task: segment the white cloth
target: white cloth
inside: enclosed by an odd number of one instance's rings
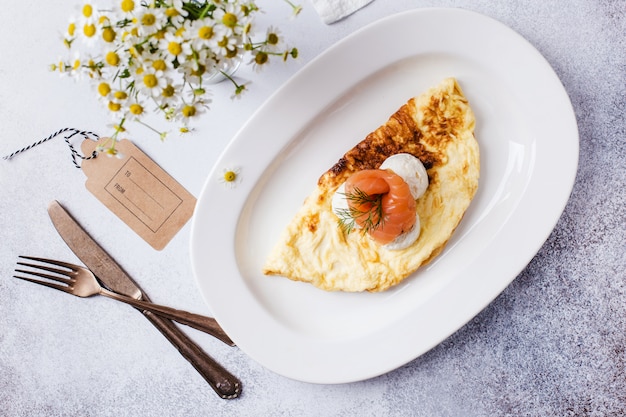
[[[373,0],[311,0],[311,2],[325,24],[329,24],[333,23],[353,13],[371,2]]]

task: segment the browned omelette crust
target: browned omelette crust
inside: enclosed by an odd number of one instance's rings
[[[399,282],[440,253],[460,221],[478,186],[479,164],[478,145],[473,135],[474,116],[463,93],[454,78],[449,78],[423,95],[410,99],[383,124],[341,157],[338,162],[320,177],[315,192],[310,195],[283,234],[280,241],[270,255],[263,271],[269,275],[282,275],[294,280],[307,282],[326,290],[363,291],[382,291]],[[417,211],[422,222],[421,237],[411,247],[397,251],[386,250],[361,233],[355,232],[345,235],[338,229],[336,216],[332,213],[331,200],[337,188],[351,175],[360,170],[378,168],[390,155],[408,152],[421,160],[429,176],[429,186],[424,196],[417,200]]]
[[[453,91],[455,95],[431,96],[428,105],[422,108],[424,115],[420,129],[413,115],[417,114],[415,101],[413,97],[390,117],[388,121],[373,132],[348,152],[331,168],[320,178],[318,184],[332,189],[337,187],[355,172],[367,169],[376,169],[390,156],[400,153],[408,153],[418,158],[424,165],[427,170],[446,162],[444,150],[451,138],[457,137],[460,129],[465,128],[465,107],[458,104],[468,104],[456,82]]]

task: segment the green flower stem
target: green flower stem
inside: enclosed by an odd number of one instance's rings
[[[142,125],[151,130],[159,135],[161,140],[164,140],[167,135],[167,132],[161,132],[151,126],[140,120],[137,120],[138,123]]]

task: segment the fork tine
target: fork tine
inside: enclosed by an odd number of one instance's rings
[[[49,264],[63,267],[75,272],[78,270],[76,265],[60,261],[44,258],[25,256],[20,255],[19,258],[31,260],[35,261]],[[65,271],[63,271],[63,273],[68,273]]]
[[[36,271],[27,270],[21,269],[17,269],[16,267],[15,272],[18,272],[31,275],[32,275],[51,280],[64,283],[68,285],[70,285],[75,281],[71,279],[44,273]],[[20,264],[23,265],[27,266],[31,266],[33,265],[24,264]]]
[[[64,285],[56,284],[49,282],[41,280],[34,279],[15,275],[12,277],[17,278],[23,280],[28,281],[45,286],[47,286],[61,291],[70,293],[71,291],[70,287]]]
[[[17,265],[25,266],[30,268],[43,270],[61,275],[68,276],[72,276],[72,271],[69,271],[56,268],[50,267],[43,265],[38,265],[20,262],[17,262]],[[20,271],[23,272],[30,273],[30,271]]]

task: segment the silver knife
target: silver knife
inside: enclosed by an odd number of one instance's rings
[[[114,291],[139,300],[150,301],[147,296],[132,279],[99,244],[92,239],[86,232],[56,200],[49,204],[48,213],[56,229],[65,242],[81,261],[109,288]],[[145,310],[143,314],[167,338],[204,378],[221,398],[228,399],[236,398],[241,394],[242,385],[240,381],[208,355],[171,321]]]

